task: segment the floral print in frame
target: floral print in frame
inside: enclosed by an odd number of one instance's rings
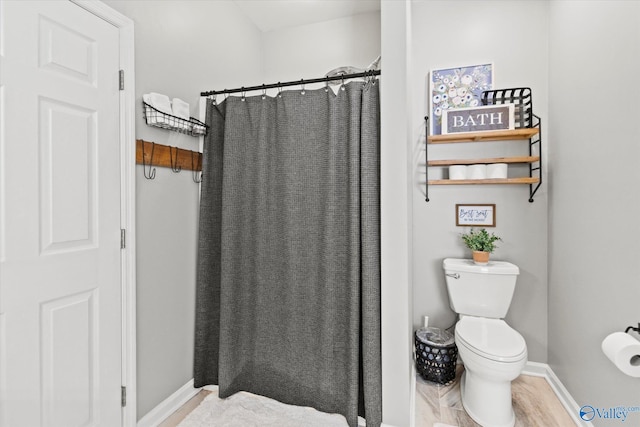
[[[431,71],[429,99],[430,111],[430,135],[440,135],[442,111],[449,109],[471,107],[481,105],[481,95],[483,91],[493,89],[493,63],[434,70]]]

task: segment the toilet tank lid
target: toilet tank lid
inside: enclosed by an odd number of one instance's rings
[[[443,260],[443,267],[445,271],[454,271],[475,273],[482,274],[505,274],[518,275],[519,273],[519,267],[509,262],[501,261],[489,261],[487,265],[476,265],[472,259],[465,259],[447,258]]]

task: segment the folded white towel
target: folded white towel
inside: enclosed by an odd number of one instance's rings
[[[188,103],[178,98],[173,98],[172,103],[172,107],[173,115],[184,119],[189,121],[190,113],[190,107]]]
[[[148,109],[145,106],[145,115],[147,124],[151,125],[155,125],[160,123],[164,123],[166,122],[165,118],[167,117],[162,113],[160,113],[154,110]],[[152,106],[150,94],[143,94],[143,101],[150,106]]]
[[[143,100],[148,104],[160,111],[167,114],[173,114],[171,106],[171,102],[168,96],[157,93],[152,93],[147,94],[143,95]]]

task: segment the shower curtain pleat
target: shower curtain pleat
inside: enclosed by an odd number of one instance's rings
[[[210,127],[204,146],[197,284],[194,379],[196,387],[218,383],[222,398],[244,390],[290,404],[313,407],[326,412],[343,414],[351,427],[356,427],[358,413],[366,417],[368,427],[381,425],[380,294],[379,117],[378,84],[351,82],[335,95],[330,90],[284,91],[277,97],[230,97],[219,105],[208,102],[207,123]]]

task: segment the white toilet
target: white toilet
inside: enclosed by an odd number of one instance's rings
[[[484,427],[514,427],[515,417],[512,406],[511,381],[518,377],[527,362],[527,349],[525,339],[503,320],[510,306],[519,270],[517,266],[507,262],[491,261],[486,265],[477,265],[470,259],[458,259],[446,258],[443,263],[451,308],[461,316],[455,327],[455,340],[460,357],[465,367],[460,386],[463,406],[470,417]]]

